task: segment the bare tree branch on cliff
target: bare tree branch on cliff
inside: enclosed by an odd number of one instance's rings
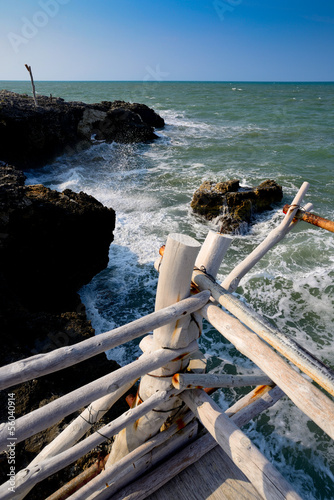
[[[37,107],[37,101],[36,97],[35,86],[32,73],[31,66],[25,64],[25,66],[28,71],[30,75],[32,87],[33,93],[33,97],[35,106]]]

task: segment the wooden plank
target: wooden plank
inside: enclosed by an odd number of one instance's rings
[[[263,499],[246,477],[236,466],[219,446],[216,446],[199,460],[181,472],[170,481],[154,493],[144,497],[148,500],[169,500],[173,499],[184,500],[258,500]],[[132,496],[116,496],[114,500],[135,500],[141,500],[137,497]]]
[[[176,321],[178,318],[187,316],[200,308],[208,301],[210,296],[209,292],[205,291],[204,293],[191,297],[165,308],[138,319],[130,323],[110,331],[103,333],[74,345],[62,347],[49,353],[39,354],[13,363],[0,368],[0,390],[47,374],[55,372],[101,353],[134,339],[139,337],[152,330],[167,324],[171,321]]]
[[[291,486],[241,430],[225,415],[214,401],[203,390],[190,390],[182,393],[181,397],[184,401],[231,459],[245,475],[262,496],[274,500],[296,499],[301,500],[299,495],[295,492]]]
[[[256,335],[234,318],[216,306],[212,305],[207,305],[201,311],[204,317],[242,353],[250,359],[272,379],[289,397],[295,404],[334,440],[334,403],[322,392],[303,377]]]

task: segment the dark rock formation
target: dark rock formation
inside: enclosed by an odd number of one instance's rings
[[[40,185],[24,186],[25,177],[22,172],[0,162],[0,333],[1,337],[0,366],[39,353],[47,352],[59,347],[76,343],[94,335],[94,331],[85,314],[85,309],[76,292],[79,288],[107,265],[109,245],[113,239],[115,212],[105,207],[92,197],[82,193],[77,194],[69,190],[59,193]],[[109,360],[102,354],[72,367],[31,381],[0,393],[0,422],[6,421],[7,395],[8,391],[16,393],[16,417],[21,416],[117,368],[117,363]],[[51,428],[19,444],[16,449],[16,471],[26,466],[45,445],[57,435],[78,412]],[[44,498],[74,475],[78,474],[82,465],[81,461],[38,486],[31,492],[28,498]],[[8,464],[5,454],[0,454],[0,467],[1,483],[7,480]],[[105,418],[105,423],[125,410],[125,402],[110,410]],[[90,456],[92,461],[98,457],[96,449]],[[108,443],[101,449],[107,451]]]
[[[24,186],[24,174],[10,167],[0,167],[0,254],[1,262],[6,262],[3,272],[7,281],[23,303],[32,310],[67,311],[76,307],[78,300],[75,292],[95,275],[107,266],[109,246],[113,239],[113,232],[115,224],[115,214],[113,209],[105,207],[93,197],[82,192],[76,193],[68,189],[61,193],[49,189],[42,185]]]
[[[0,159],[23,169],[34,168],[43,165],[60,154],[90,145],[92,135],[98,140],[113,141],[125,143],[150,141],[158,137],[154,132],[154,127],[164,127],[164,120],[150,108],[143,104],[131,103],[120,101],[109,102],[105,101],[95,104],[87,104],[80,102],[66,102],[62,99],[42,96],[38,96],[38,107],[35,106],[32,98],[4,90],[0,94]]]
[[[264,210],[270,209],[272,204],[280,202],[283,196],[282,188],[274,180],[267,180],[263,182],[258,186],[254,188],[240,188],[238,180],[217,183],[205,181],[194,194],[192,199],[191,206],[194,212],[205,217],[208,221],[218,217],[217,223],[221,225],[221,233],[231,233],[240,232],[241,228],[250,223],[253,215]]]

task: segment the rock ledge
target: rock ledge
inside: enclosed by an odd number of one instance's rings
[[[164,126],[164,121],[154,110],[143,104],[116,101],[112,102],[106,101],[94,104],[86,104],[82,102],[67,102],[60,98],[38,96],[38,107],[35,106],[32,98],[25,94],[22,95],[5,90],[0,90],[0,134],[1,140],[0,159],[24,170],[41,166],[52,160],[58,155],[75,151],[78,147],[82,148],[87,147],[92,143],[91,139],[125,143],[152,141],[157,138],[153,128],[160,128]]]

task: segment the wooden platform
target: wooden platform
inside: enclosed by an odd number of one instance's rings
[[[154,493],[148,496],[147,500],[187,500],[257,500],[262,498],[244,475],[236,466],[218,445],[198,461],[183,471]]]

